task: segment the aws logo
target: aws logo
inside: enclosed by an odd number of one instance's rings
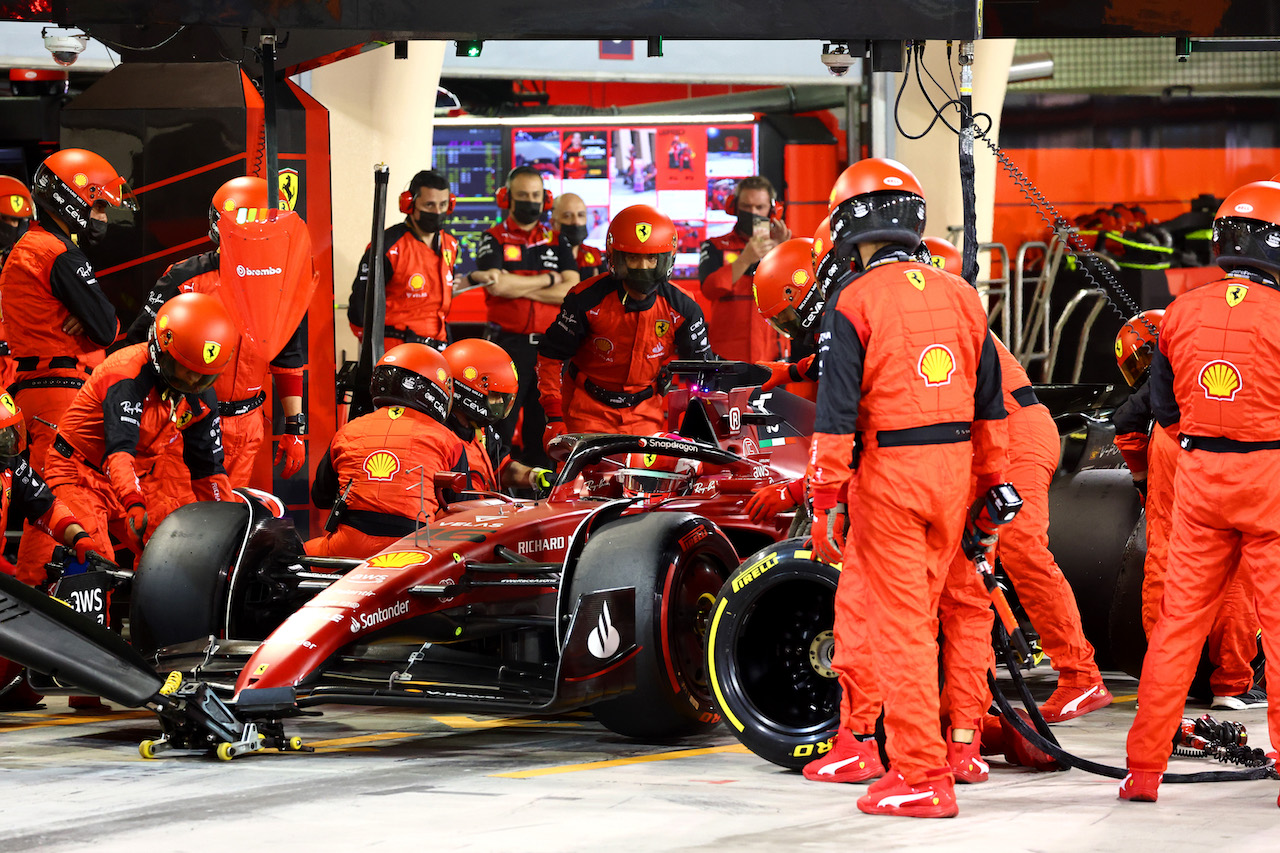
[[[401,468],[401,462],[396,455],[390,451],[380,450],[369,455],[362,466],[371,481],[391,481]]]
[[[1198,381],[1208,399],[1228,402],[1232,401],[1243,385],[1241,374],[1233,363],[1223,360],[1217,360],[1208,363],[1203,367],[1198,377]]]
[[[945,345],[935,344],[926,348],[921,354],[917,367],[917,371],[925,381],[927,387],[936,387],[948,385],[955,370],[955,363],[953,354]]]

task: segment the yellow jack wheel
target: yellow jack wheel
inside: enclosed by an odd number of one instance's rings
[[[303,743],[301,737],[298,736],[290,737],[287,743],[287,749],[290,751],[301,751],[303,747]]]
[[[234,757],[236,753],[234,746],[228,742],[223,742],[217,746],[216,753],[217,758],[222,761],[231,761]]]
[[[149,739],[141,742],[138,748],[140,756],[144,759],[151,760],[156,758],[156,742]]]

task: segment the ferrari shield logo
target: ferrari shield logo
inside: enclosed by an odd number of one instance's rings
[[[278,179],[280,191],[280,210],[295,210],[300,188],[300,180],[298,170],[291,169],[281,169],[278,174]]]
[[[650,223],[644,222],[636,223],[635,232],[638,238],[642,243],[647,241],[652,232],[652,227]]]
[[[5,410],[4,414],[11,415],[18,410],[17,409],[16,405],[9,393],[5,392],[6,393],[0,393],[0,405],[3,405]]]
[[[905,276],[912,286],[921,291],[925,288],[926,282],[922,273],[918,270],[909,270],[905,272]]]
[[[186,411],[179,415],[176,421],[176,425],[179,430],[185,429],[191,421],[194,415],[191,411]]]
[[[14,194],[9,197],[10,206],[15,214],[22,210],[24,206],[25,200],[22,196]]]
[[[403,415],[405,410],[402,406],[389,407],[387,411],[389,417],[393,420],[397,419]]]
[[[212,364],[218,357],[221,350],[221,345],[213,341],[206,341],[203,350],[203,359],[206,364]]]
[[[1230,307],[1234,307],[1242,302],[1247,294],[1249,286],[1240,284],[1234,284],[1227,289],[1225,296],[1226,302]]]
[[[644,459],[644,463],[647,468],[652,468],[655,463],[657,458],[657,454],[644,454],[643,459]]]
[[[659,337],[664,337],[670,329],[670,323],[664,320],[660,320],[655,322],[655,334]]]
[[[945,259],[939,256],[934,255],[930,257],[931,264],[936,268],[942,269],[945,265]]]

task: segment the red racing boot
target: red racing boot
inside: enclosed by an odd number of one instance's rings
[[[864,782],[884,775],[885,769],[881,761],[877,741],[872,737],[862,741],[849,731],[841,729],[834,738],[831,750],[823,756],[806,764],[803,769],[803,776],[810,781],[846,783]]]
[[[959,813],[954,794],[954,783],[949,769],[943,768],[929,773],[926,780],[916,785],[909,785],[896,769],[868,788],[868,793],[857,801],[857,808],[866,814],[926,818],[938,818],[953,817]]]
[[[1158,798],[1158,789],[1164,773],[1153,771],[1140,771],[1131,769],[1119,786],[1119,799],[1143,802],[1156,802]]]
[[[1086,687],[1070,687],[1059,685],[1051,696],[1040,708],[1042,714],[1046,722],[1054,723],[1073,719],[1107,706],[1114,700],[1104,684],[1100,682]]]
[[[970,743],[954,742],[948,736],[947,747],[947,761],[957,783],[972,784],[987,781],[989,774],[989,764],[980,757],[980,741],[976,740]]]

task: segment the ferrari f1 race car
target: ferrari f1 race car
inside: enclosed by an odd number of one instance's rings
[[[464,475],[443,474],[422,484],[439,492],[444,510],[429,525],[368,560],[308,557],[291,522],[273,500],[192,504],[173,513],[154,534],[128,584],[128,641],[99,625],[103,597],[76,592],[121,580],[108,571],[64,578],[55,593],[85,614],[0,578],[0,654],[27,665],[42,692],[81,690],[157,711],[163,733],[140,747],[147,758],[167,748],[208,750],[224,760],[263,748],[300,749],[301,741],[285,734],[285,722],[325,703],[392,705],[510,715],[558,713],[587,706],[608,729],[635,738],[669,738],[708,730],[724,717],[737,737],[765,758],[793,766],[834,731],[839,695],[830,665],[835,569],[810,560],[797,518],[789,538],[772,524],[753,523],[742,511],[748,497],[763,487],[804,475],[813,405],[784,392],[762,393],[745,384],[750,365],[694,362],[674,365],[688,385],[669,394],[672,433],[664,436],[570,435],[560,439],[563,464],[547,496],[534,501],[468,490]],[[1067,453],[1054,510],[1088,536],[1067,532],[1060,563],[1107,602],[1137,521],[1137,503],[1104,424],[1080,414],[1063,415]],[[1098,387],[1041,389],[1064,412],[1097,406]],[[1101,657],[1112,621],[1110,614],[1090,626]]]

